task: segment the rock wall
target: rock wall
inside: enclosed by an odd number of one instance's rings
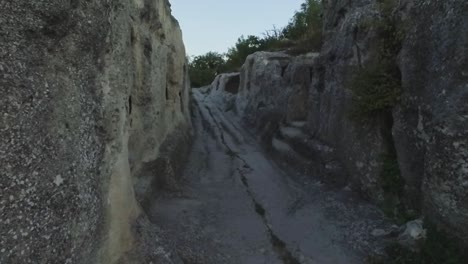
[[[380,163],[379,159],[388,147],[385,138],[390,132],[384,118],[380,117],[372,122],[357,122],[350,117],[351,110],[353,106],[352,91],[348,88],[354,70],[358,69],[373,55],[371,45],[377,41],[376,36],[372,30],[362,32],[358,31],[359,24],[378,15],[376,1],[324,1],[324,12],[323,45],[320,55],[320,60],[315,69],[317,79],[310,89],[310,99],[311,105],[307,122],[312,134],[323,142],[337,149],[338,158],[345,168],[349,176],[349,181],[352,187],[374,200],[379,202],[383,200],[383,193],[379,185]]]
[[[240,84],[238,96],[236,102],[236,109],[239,114],[244,117],[246,121],[261,131],[262,136],[267,140],[271,137],[270,132],[274,131],[280,121],[288,122],[301,121],[305,121],[308,107],[308,87],[311,82],[312,72],[312,67],[318,54],[310,54],[294,58],[284,53],[278,52],[274,53],[264,52],[257,52],[247,57],[246,61],[242,68],[240,75]]]
[[[466,14],[468,3],[461,0],[433,1],[402,1],[401,10],[404,23],[409,27],[398,58],[402,76],[403,95],[401,104],[396,107],[393,112],[394,122],[393,133],[402,175],[407,183],[405,191],[406,203],[422,209],[423,214],[460,239],[468,243],[468,38],[468,20]]]
[[[134,249],[139,239],[133,231],[138,219],[144,216],[139,202],[144,200],[168,178],[168,171],[175,171],[170,163],[177,157],[184,158],[184,146],[188,146],[191,125],[189,118],[189,89],[184,48],[178,23],[171,15],[170,6],[167,0],[98,1],[34,1],[21,0],[0,2],[0,107],[2,115],[0,125],[0,263],[116,263],[126,252]],[[163,163],[165,170],[154,169],[150,163]]]
[[[235,102],[239,91],[240,77],[240,73],[224,73],[226,74],[221,74],[216,77],[212,84],[205,88],[209,92],[209,96],[221,106],[225,106],[223,110],[227,111],[231,110],[235,110]]]
[[[383,1],[391,4],[391,15],[397,22],[402,35],[391,59],[401,74],[401,95],[398,102],[390,111],[375,114],[372,119],[358,121],[352,118],[352,110],[356,103],[350,86],[356,72],[378,58],[383,37],[378,33],[379,22],[385,16],[382,4],[375,0],[346,1],[338,0],[323,1],[324,9],[323,45],[320,53],[293,57],[280,53],[259,52],[249,56],[241,69],[239,92],[236,99],[236,111],[247,123],[254,127],[264,142],[276,148],[294,152],[308,161],[320,161],[312,166],[321,168],[312,171],[327,180],[349,186],[383,207],[400,206],[415,216],[421,215],[467,243],[468,204],[467,167],[468,126],[467,121],[468,102],[467,95],[467,19],[462,13],[467,10],[467,2],[462,0],[440,1],[436,0],[418,1]],[[400,182],[390,182],[382,176],[388,164],[382,158],[391,153],[396,153],[395,163],[401,174],[403,187],[388,198],[388,185],[397,188]]]
[[[427,219],[445,229],[451,234],[467,242],[468,206],[466,181],[468,176],[466,168],[468,136],[468,127],[466,113],[468,109],[467,59],[467,20],[463,13],[468,6],[465,0],[441,1],[436,0],[420,1],[394,1],[392,13],[400,22],[399,26],[404,34],[400,50],[395,56],[401,76],[403,94],[390,117],[382,117],[382,121],[358,127],[338,112],[349,112],[345,106],[353,103],[347,88],[349,77],[354,69],[375,57],[376,44],[379,40],[374,27],[361,27],[371,18],[375,19],[383,16],[377,1],[325,1],[324,43],[321,54],[324,77],[324,87],[311,88],[311,99],[316,107],[311,109],[309,123],[317,136],[337,147],[340,154],[344,154],[340,159],[362,190],[379,203],[384,201],[380,174],[383,165],[378,158],[390,148],[396,148],[399,169],[404,180],[404,188],[400,198],[404,207],[424,215]]]

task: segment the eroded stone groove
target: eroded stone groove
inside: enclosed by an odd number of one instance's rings
[[[226,142],[224,135],[224,130],[222,126],[218,122],[214,116],[211,109],[207,106],[205,106],[210,115],[211,119],[218,129],[222,143],[227,150],[229,155],[234,158],[239,160],[241,163],[241,167],[236,169],[240,177],[241,181],[245,187],[246,192],[250,198],[254,207],[255,212],[261,217],[265,227],[270,237],[271,244],[273,248],[283,262],[285,264],[301,264],[292,254],[287,248],[287,246],[274,232],[270,226],[271,226],[268,222],[267,216],[267,212],[264,208],[256,199],[249,187],[248,180],[245,174],[245,170],[252,170],[246,161],[237,152],[233,151],[229,145]]]
[[[285,264],[301,264],[292,254],[288,249],[284,241],[278,238],[277,236],[271,228],[267,218],[267,212],[261,204],[257,202],[254,196],[249,188],[248,181],[242,169],[238,168],[237,170],[240,176],[241,176],[241,180],[246,189],[247,193],[251,199],[254,205],[255,211],[262,219],[270,237],[271,244],[275,251],[283,262]]]

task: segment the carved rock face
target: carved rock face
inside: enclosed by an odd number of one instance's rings
[[[338,174],[353,188],[371,200],[383,206],[388,202],[404,207],[445,229],[449,233],[466,240],[468,227],[467,177],[468,173],[468,114],[467,60],[466,56],[467,34],[466,16],[462,14],[466,7],[465,1],[396,1],[391,14],[398,21],[397,28],[403,36],[397,49],[392,50],[392,63],[397,64],[401,79],[402,94],[398,103],[385,113],[377,114],[370,120],[358,122],[350,117],[354,103],[350,83],[356,71],[379,59],[379,44],[382,39],[378,32],[378,20],[382,18],[384,11],[375,0],[345,1],[324,1],[323,24],[323,45],[319,55],[312,60],[302,56],[296,58],[280,53],[259,52],[249,56],[241,69],[239,93],[234,97],[237,113],[253,126],[268,145],[282,126],[290,126],[292,122],[307,121],[304,129],[313,140],[332,149],[333,161],[346,171]],[[386,167],[395,167],[400,171],[398,180],[383,176]],[[384,159],[389,153],[393,156],[389,162]],[[311,147],[309,153],[317,153],[316,148]],[[317,156],[330,157],[330,152]]]
[[[0,263],[92,263],[99,259],[103,263],[115,261],[125,251],[131,248],[134,238],[130,227],[140,212],[133,189],[133,181],[138,182],[138,174],[142,163],[158,159],[159,149],[165,138],[177,128],[182,134],[189,130],[189,90],[186,73],[185,52],[178,23],[172,18],[167,1],[160,0],[144,1],[3,1],[0,10],[1,37],[0,42],[0,108],[2,114],[0,148],[0,190],[1,196]]]

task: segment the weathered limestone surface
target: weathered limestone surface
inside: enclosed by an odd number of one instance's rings
[[[184,48],[178,23],[171,15],[169,2],[165,0],[99,1],[18,0],[0,2],[0,132],[0,263],[116,263],[127,251],[138,252],[139,238],[133,230],[150,226],[143,218],[141,203],[178,171],[172,164],[175,159],[183,159],[189,140],[189,91]],[[152,256],[143,257],[133,252],[136,264],[158,258],[163,264],[165,251],[152,248]],[[155,163],[162,164],[163,170],[159,170]],[[122,263],[131,263],[132,259],[128,258]]]
[[[319,162],[326,169],[317,171],[336,182],[347,184],[370,199],[380,204],[386,200],[382,182],[383,156],[395,150],[404,185],[400,199],[403,206],[446,229],[448,233],[468,242],[468,187],[467,183],[468,123],[467,35],[466,1],[456,0],[396,1],[391,14],[399,19],[404,36],[401,42],[402,49],[393,57],[401,72],[402,91],[401,102],[394,107],[392,113],[377,115],[371,122],[357,122],[350,117],[353,101],[350,82],[354,72],[376,58],[380,39],[372,22],[383,16],[377,0],[348,1],[342,0],[323,0],[324,8],[323,46],[320,54],[292,57],[280,52],[258,52],[248,57],[241,71],[239,92],[236,99],[236,112],[256,129],[264,142],[280,149],[292,149],[308,159]]]
[[[467,15],[468,3],[462,0],[434,1],[402,1],[402,16],[408,28],[399,57],[399,63],[402,74],[403,95],[401,104],[395,108],[393,114],[395,122],[393,132],[401,170],[406,182],[406,203],[414,207],[422,207],[424,215],[446,229],[451,234],[463,240],[468,244],[468,19]]]
[[[210,97],[220,105],[225,107],[224,111],[235,110],[235,100],[239,91],[240,77],[240,73],[226,73],[218,75],[209,87],[207,87]]]
[[[236,103],[236,109],[239,114],[244,117],[250,124],[255,125],[257,129],[274,131],[274,128],[270,129],[270,125],[277,126],[279,121],[289,122],[300,121],[305,121],[307,115],[308,103],[308,88],[311,83],[313,65],[318,54],[309,54],[295,58],[280,52],[271,53],[267,52],[257,52],[247,57],[246,61],[242,68],[240,75],[240,85]]]
[[[349,85],[353,72],[363,65],[372,55],[372,46],[377,40],[373,31],[360,32],[358,29],[360,24],[378,15],[376,1],[363,0],[359,1],[324,1],[323,47],[320,54],[320,62],[315,67],[316,79],[310,90],[310,96],[311,106],[308,117],[308,124],[312,134],[323,142],[334,147],[340,161],[345,167],[349,177],[349,182],[353,188],[378,202],[383,201],[383,193],[379,185],[380,163],[380,157],[388,148],[386,140],[390,133],[386,119],[378,118],[373,123],[357,122],[350,118],[351,110],[353,103]]]

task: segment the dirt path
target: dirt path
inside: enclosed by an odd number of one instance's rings
[[[150,218],[165,231],[186,264],[198,263],[275,264],[295,263],[344,264],[363,263],[366,255],[382,247],[381,239],[371,236],[372,230],[379,228],[388,228],[388,224],[376,209],[358,199],[348,190],[330,191],[308,177],[298,177],[290,177],[265,154],[252,136],[245,132],[235,117],[220,111],[216,105],[202,94],[195,90],[194,99],[197,106],[194,111],[194,125],[196,137],[180,191],[166,193],[155,200],[151,208]]]

